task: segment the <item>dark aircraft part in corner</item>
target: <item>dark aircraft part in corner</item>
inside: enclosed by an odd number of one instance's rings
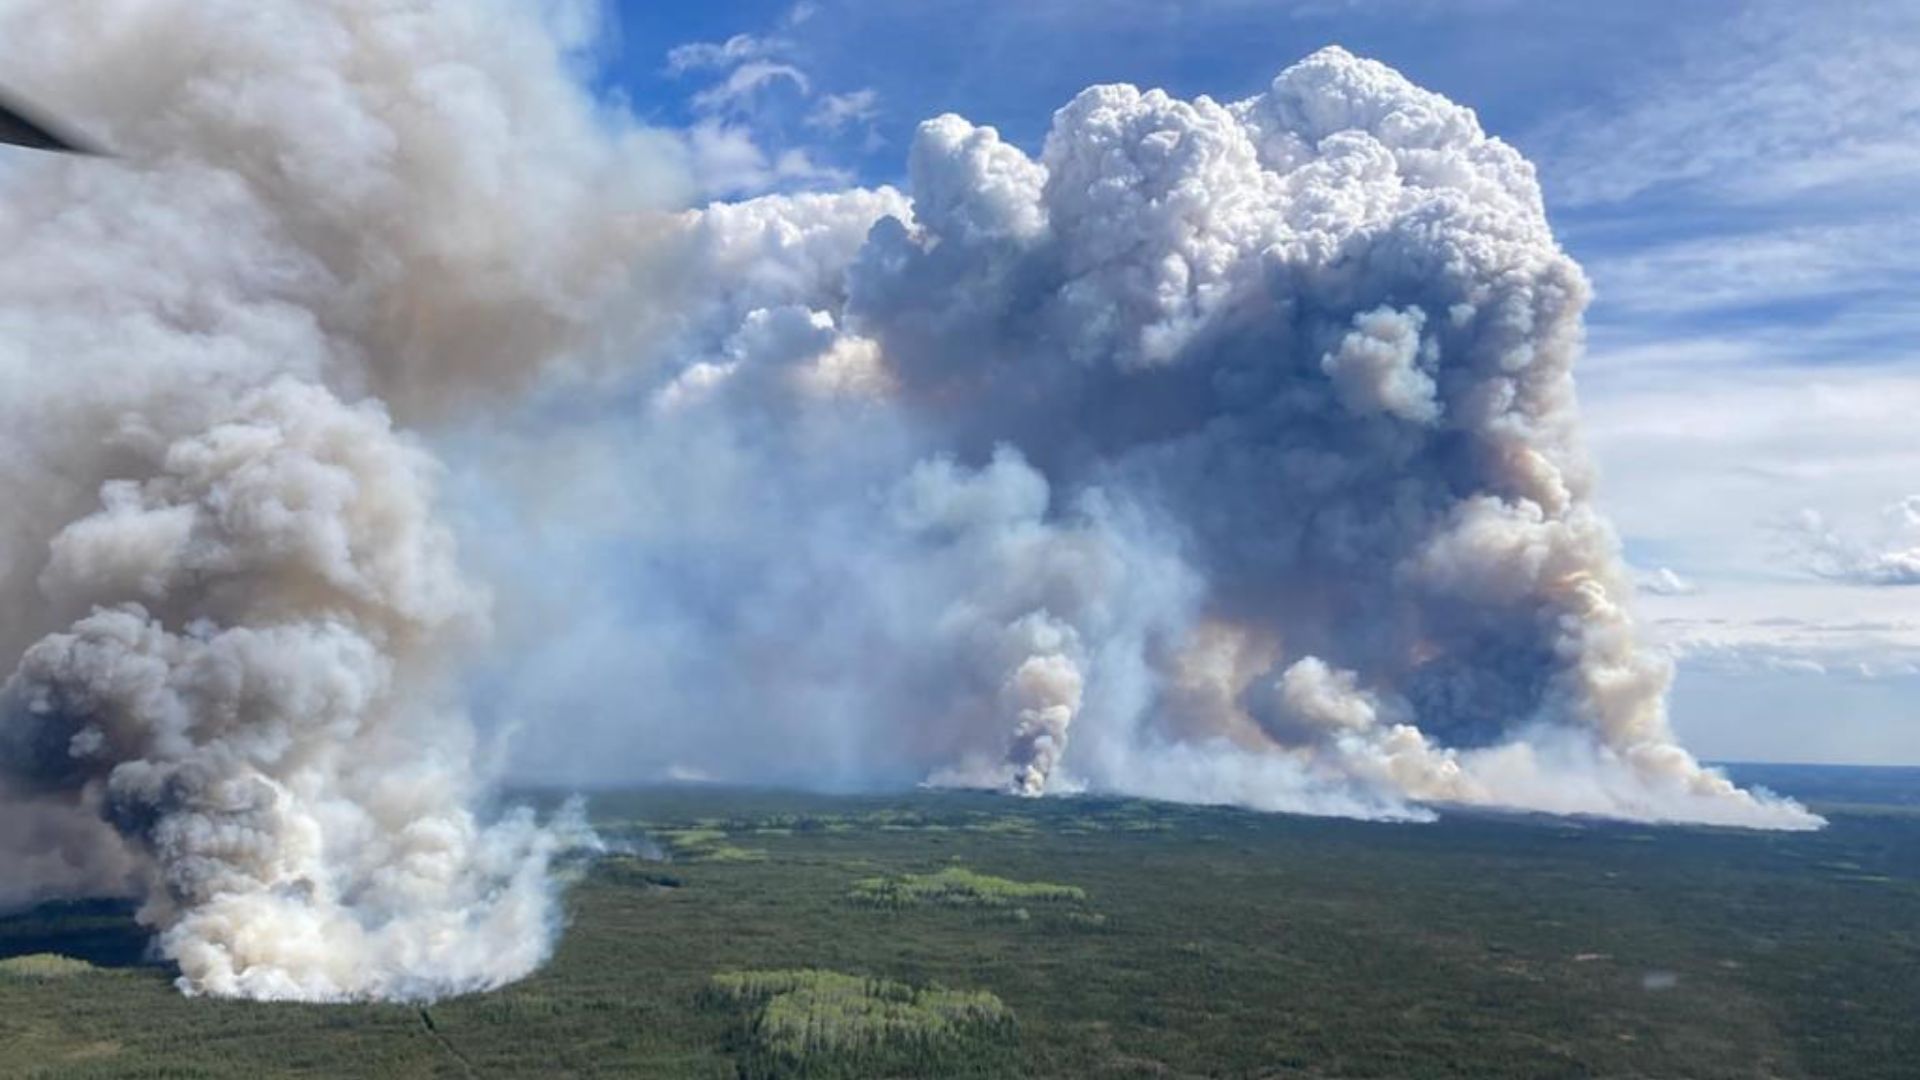
[[[57,125],[35,116],[31,110],[24,110],[10,94],[0,94],[0,142],[36,149],[70,153],[94,154],[99,152],[84,141],[64,131]]]

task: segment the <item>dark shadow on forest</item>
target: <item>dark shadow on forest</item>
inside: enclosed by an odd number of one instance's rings
[[[134,920],[137,902],[123,898],[49,902],[20,913],[0,917],[0,959],[42,953],[55,953],[106,968],[157,967],[165,965],[150,954],[150,934]]]

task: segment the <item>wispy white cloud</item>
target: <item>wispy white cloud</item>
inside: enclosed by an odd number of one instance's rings
[[[1570,239],[1597,285],[1592,319],[1598,338],[1613,345],[1654,343],[1705,335],[1729,340],[1744,359],[1772,363],[1845,364],[1908,358],[1920,336],[1920,310],[1910,300],[1920,285],[1920,225],[1909,211],[1920,185],[1920,5],[1886,0],[1819,5],[1763,0],[1678,25],[1673,61],[1623,69],[1613,96],[1556,118],[1530,141],[1543,152],[1542,170],[1552,204],[1572,220]]]
[[[1718,719],[1727,746],[1760,745],[1742,724],[1792,725],[1799,717],[1739,689],[1759,679],[1798,709],[1819,697],[1809,686],[1914,684],[1920,637],[1908,591],[1874,587],[1920,577],[1920,530],[1904,534],[1892,518],[1859,524],[1890,498],[1914,490],[1920,459],[1912,418],[1920,413],[1920,312],[1910,300],[1920,285],[1920,228],[1907,208],[1920,190],[1920,6],[1874,0],[1835,6],[1761,1],[1681,25],[1669,64],[1622,71],[1617,95],[1560,118],[1535,138],[1552,207],[1574,225],[1568,235],[1596,284],[1592,352],[1580,376],[1589,437],[1602,467],[1602,499],[1642,566],[1671,565],[1698,589],[1676,591],[1644,576],[1637,605],[1651,629],[1681,663],[1684,709]],[[1889,695],[1848,691],[1890,733]],[[1861,730],[1842,756],[1862,757],[1877,738]]]
[[[803,96],[811,94],[811,82],[805,73],[793,65],[764,60],[751,60],[734,67],[723,80],[695,94],[690,101],[697,110],[711,112],[747,106],[755,95],[767,87],[785,81]]]
[[[1654,631],[1686,665],[1720,671],[1765,671],[1783,677],[1894,671],[1920,654],[1911,591],[1864,587],[1862,571],[1899,546],[1887,532],[1861,527],[1835,541],[1829,521],[1851,522],[1911,486],[1920,469],[1920,441],[1913,437],[1913,417],[1920,414],[1920,370],[1897,364],[1837,364],[1814,368],[1793,363],[1791,341],[1772,353],[1739,338],[1703,336],[1595,352],[1581,381],[1586,432],[1600,465],[1600,499],[1641,566],[1667,567],[1693,589],[1668,588],[1657,570],[1642,576],[1637,606]],[[1803,521],[1810,506],[1823,531],[1782,530],[1781,523]]]
[[[695,124],[684,133],[692,171],[700,189],[715,197],[733,197],[753,194],[784,186],[845,186],[852,178],[843,170],[820,165],[802,148],[770,150],[763,146],[749,128],[708,118]]]
[[[779,39],[739,33],[723,42],[694,42],[673,47],[668,53],[666,69],[669,74],[682,75],[692,72],[727,69],[747,61],[779,55],[789,44]]]
[[[1601,467],[1601,501],[1630,543],[1659,552],[1658,561],[1704,582],[1713,575],[1751,579],[1799,575],[1803,569],[1784,557],[1772,522],[1787,520],[1809,507],[1830,515],[1880,506],[1920,475],[1920,441],[1913,437],[1913,417],[1920,414],[1920,369],[1890,364],[1828,365],[1813,370],[1725,338],[1703,337],[1594,353],[1581,379],[1585,428]]]
[[[1826,302],[1837,308],[1859,306],[1863,300],[1890,295],[1906,300],[1920,284],[1920,222],[1905,213],[1885,219],[1678,237],[1652,246],[1594,260],[1591,270],[1601,297],[1602,313],[1610,322],[1625,323],[1642,317],[1708,314],[1793,302]]]
[[[865,88],[842,94],[826,94],[821,96],[806,121],[809,126],[830,131],[839,131],[851,125],[870,123],[878,113],[878,94],[873,88]]]
[[[1690,581],[1669,567],[1660,567],[1653,570],[1639,573],[1636,578],[1636,587],[1642,592],[1668,596],[1687,595],[1697,591],[1696,586]]]
[[[812,188],[853,183],[850,171],[818,162],[821,147],[807,143],[830,143],[851,127],[864,129],[868,143],[875,139],[872,122],[877,112],[878,93],[870,88],[816,94],[815,81],[791,32],[814,19],[818,5],[802,0],[782,16],[777,34],[739,33],[721,42],[691,42],[668,51],[665,72],[676,78],[704,77],[706,81],[686,101],[696,120],[682,133],[693,173],[703,192],[713,197],[738,197],[779,189]],[[802,129],[813,134],[796,142]]]
[[[1758,203],[1835,187],[1882,189],[1893,176],[1909,182],[1920,173],[1920,142],[1913,138],[1914,122],[1920,115],[1920,7],[1902,0],[1852,0],[1843,4],[1810,4],[1769,0],[1744,7],[1718,25],[1699,27],[1675,63],[1626,82],[1623,97],[1560,117],[1542,139],[1551,151],[1548,190],[1559,202],[1572,205],[1617,202],[1667,184],[1707,189],[1727,198]]]
[[[1834,524],[1816,510],[1804,509],[1783,526],[1783,532],[1802,553],[1804,566],[1815,575],[1832,580],[1872,586],[1920,586],[1920,495],[1909,495],[1883,508],[1877,524],[1861,531],[1849,531]]]

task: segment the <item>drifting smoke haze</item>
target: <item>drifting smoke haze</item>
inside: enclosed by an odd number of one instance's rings
[[[12,162],[0,177],[0,466],[12,508],[0,526],[0,636],[15,666],[0,705],[0,903],[132,891],[190,992],[313,999],[423,996],[502,984],[543,961],[557,921],[549,861],[584,830],[519,814],[481,817],[489,769],[460,691],[489,702],[520,775],[613,781],[667,773],[859,788],[929,781],[1039,794],[1089,789],[1317,813],[1416,818],[1447,802],[1770,828],[1817,825],[1800,806],[1739,790],[1675,745],[1664,712],[1669,666],[1635,639],[1618,545],[1591,503],[1571,384],[1588,286],[1549,233],[1532,168],[1461,108],[1334,48],[1286,69],[1263,96],[1228,105],[1106,85],[1062,108],[1037,159],[953,115],[924,123],[910,153],[910,188],[780,196],[662,216],[678,148],[595,106],[571,70],[593,26],[581,7],[416,0],[11,4],[1,33],[10,79],[63,106],[121,160]]]

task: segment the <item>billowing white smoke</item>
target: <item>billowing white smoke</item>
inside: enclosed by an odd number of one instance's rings
[[[476,739],[449,682],[457,649],[485,635],[490,598],[458,568],[453,533],[434,516],[440,466],[397,426],[514,389],[567,349],[628,270],[660,177],[649,140],[600,117],[567,68],[581,13],[499,0],[50,0],[8,4],[0,21],[0,69],[67,111],[121,157],[113,160],[10,159],[0,181],[0,427],[0,647],[18,664],[0,696],[0,904],[97,891],[144,895],[140,913],[190,992],[270,998],[417,997],[491,986],[528,974],[548,953],[558,915],[548,862],[582,830],[517,814],[483,823]]]
[[[1100,86],[1062,109],[1038,161],[954,116],[924,124],[910,156],[912,198],[890,190],[778,197],[658,220],[662,148],[590,103],[568,67],[590,21],[576,6],[491,0],[50,0],[5,8],[0,49],[10,80],[63,107],[122,159],[10,162],[0,180],[1,649],[18,661],[0,701],[0,902],[133,889],[189,991],[269,997],[420,996],[499,984],[541,962],[556,918],[547,864],[572,833],[519,815],[484,823],[478,742],[458,703],[459,656],[498,621],[502,646],[475,678],[512,722],[564,730],[520,747],[530,772],[605,760],[732,777],[855,786],[928,779],[1038,793],[1088,788],[1327,813],[1420,817],[1442,802],[1792,828],[1817,822],[1797,806],[1739,791],[1674,745],[1663,710],[1669,669],[1635,642],[1614,538],[1592,509],[1570,384],[1587,285],[1550,236],[1530,167],[1462,109],[1335,49],[1315,55],[1234,106]],[[455,469],[459,530],[435,518],[442,467],[407,429],[431,430]],[[454,532],[503,600],[460,572]]]
[[[633,409],[574,410],[557,449],[539,424],[484,471],[519,470],[512,490],[546,494],[544,519],[579,523],[563,540],[582,576],[540,584],[577,600],[560,619],[511,631],[551,643],[503,689],[522,711],[582,716],[579,739],[708,775],[846,785],[927,778],[1037,792],[1087,788],[1332,813],[1423,816],[1433,802],[1775,827],[1816,824],[1800,806],[1739,790],[1675,745],[1664,710],[1669,665],[1635,641],[1616,539],[1592,506],[1571,381],[1589,287],[1550,234],[1532,168],[1463,109],[1374,64],[1330,48],[1284,71],[1260,97],[1230,105],[1103,85],[1060,110],[1038,160],[954,115],[923,123],[909,157],[911,190],[772,197],[688,215],[668,242],[679,300],[660,358],[620,385]],[[572,775],[579,759],[544,758],[538,767]],[[586,494],[553,495],[559,473]],[[487,559],[526,557],[515,542]]]

